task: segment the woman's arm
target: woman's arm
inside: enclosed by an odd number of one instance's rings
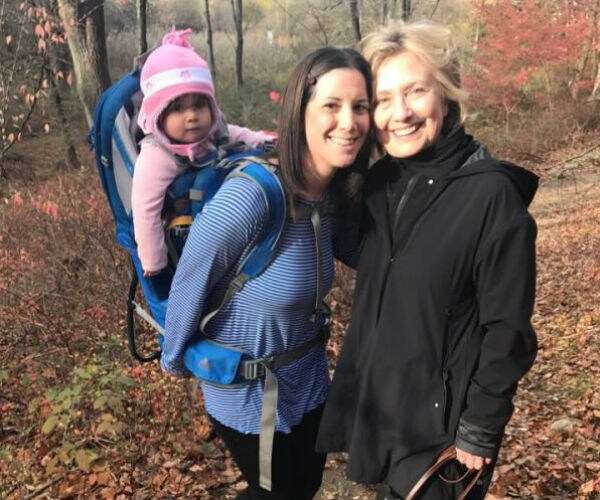
[[[358,264],[358,260],[360,253],[362,236],[363,232],[361,224],[361,220],[362,212],[359,206],[353,210],[341,211],[334,214],[333,221],[333,230],[332,232],[334,257],[352,269],[356,269]]]
[[[537,339],[530,320],[533,311],[535,291],[535,249],[536,227],[534,219],[525,212],[511,220],[482,246],[477,256],[475,275],[480,322],[483,336],[478,366],[471,379],[465,402],[465,408],[460,419],[456,439],[457,448],[467,453],[478,457],[493,458],[498,450],[504,429],[511,417],[513,410],[512,400],[519,381],[529,369],[534,361],[537,349]]]
[[[267,205],[259,186],[251,180],[239,176],[226,182],[204,209],[195,219],[181,256],[171,287],[166,315],[165,334],[161,359],[161,366],[165,370],[176,375],[185,375],[187,371],[183,363],[183,354],[189,342],[197,333],[200,320],[207,312],[205,306],[215,285],[237,264],[244,251],[261,231],[263,223],[267,218]]]

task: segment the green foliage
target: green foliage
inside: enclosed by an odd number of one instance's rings
[[[66,466],[73,465],[88,473],[92,463],[98,458],[98,454],[94,449],[87,446],[87,440],[76,442],[66,440],[66,436],[76,436],[83,433],[91,422],[96,436],[117,437],[124,427],[122,420],[126,415],[126,407],[128,403],[127,390],[136,383],[133,379],[121,374],[109,365],[102,366],[91,364],[75,369],[70,383],[60,389],[50,389],[45,396],[49,406],[49,413],[41,428],[42,433],[48,435],[56,434],[61,437],[46,464],[47,472],[53,470],[59,463]]]

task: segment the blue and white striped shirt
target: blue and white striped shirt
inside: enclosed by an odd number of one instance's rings
[[[267,218],[267,205],[260,188],[254,181],[238,176],[227,181],[194,221],[174,278],[169,297],[166,319],[166,327],[161,364],[166,371],[184,375],[183,353],[188,342],[197,333],[199,321],[209,310],[214,296],[222,297],[235,272],[236,265],[252,247],[252,243]],[[288,220],[282,234],[273,261],[261,275],[247,283],[207,324],[204,335],[220,342],[240,348],[256,358],[282,353],[302,344],[317,335],[323,319],[313,323],[310,319],[315,307],[317,283],[317,261],[315,235],[310,219],[304,218],[295,222]],[[276,370],[279,387],[276,430],[287,433],[308,412],[324,402],[328,392],[329,380],[326,356],[322,346],[316,346],[308,354]],[[207,411],[222,424],[244,433],[259,434],[264,382],[256,380],[242,387],[226,388],[203,384],[203,392]],[[330,215],[322,215],[322,245],[323,285],[326,292],[330,289],[333,277],[332,233]]]

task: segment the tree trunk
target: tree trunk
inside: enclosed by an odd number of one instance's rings
[[[388,1],[386,0],[382,0],[381,22],[382,25],[384,25],[387,23],[388,15]]]
[[[589,76],[594,82],[592,90],[589,99],[595,101],[600,85],[600,66],[598,63],[600,51],[598,46],[599,30],[600,0],[596,0],[594,7],[591,9],[591,15],[590,24],[592,28],[589,36],[586,41],[581,60],[576,70],[571,87],[571,93],[574,99],[578,99],[578,82],[583,78],[584,71],[588,72]]]
[[[144,54],[148,50],[147,37],[147,0],[136,0],[137,25],[138,33],[139,50],[139,54]]]
[[[242,15],[242,0],[231,0],[231,4],[236,32],[236,57],[235,61],[236,75],[236,84],[238,88],[243,86],[243,44],[244,40],[243,36]]]
[[[403,5],[402,18],[404,21],[408,21],[410,19],[412,7],[411,9],[411,0],[403,0]]]
[[[358,5],[358,0],[349,0],[350,11],[351,17],[351,22],[354,36],[357,43],[362,38],[360,30],[360,21]]]
[[[206,37],[209,53],[209,63],[215,89],[216,89],[216,69],[214,53],[213,38],[212,27],[210,13],[209,0],[204,0],[206,23]]]
[[[86,19],[86,40],[82,39],[78,31],[76,19],[76,10],[69,0],[58,0],[60,16],[66,33],[74,69],[77,92],[89,127],[92,122],[92,111],[101,92],[110,85],[110,79],[107,62],[104,25],[104,16],[102,0],[90,0],[87,11],[89,13]]]
[[[52,97],[59,122],[60,132],[63,139],[64,147],[65,161],[68,166],[76,169],[80,167],[81,163],[77,155],[74,145],[73,137],[70,130],[69,120],[67,118],[67,114],[65,110],[60,92],[59,84],[54,79],[53,74],[49,74],[48,79],[51,83],[51,91]]]
[[[60,67],[60,61],[68,58],[64,45],[55,44],[51,44],[45,55],[46,61],[46,78],[50,83],[50,87],[49,91],[53,102],[58,121],[57,128],[63,140],[64,148],[64,158],[67,166],[76,169],[80,168],[81,164],[76,152],[68,114],[65,108],[61,94],[61,85],[55,76],[62,70]],[[51,6],[57,14],[57,5],[54,1]]]
[[[597,69],[597,72],[595,77],[593,86],[589,99],[592,100],[596,99],[596,96],[600,87],[600,65]]]
[[[108,67],[108,59],[107,55],[103,0],[88,0],[90,4],[89,13],[85,20],[86,30],[86,46],[94,67],[94,71],[98,76],[100,84],[103,90],[107,89],[111,84],[111,80]]]

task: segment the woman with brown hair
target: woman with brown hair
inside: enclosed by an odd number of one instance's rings
[[[322,300],[331,285],[333,274],[333,233],[330,206],[339,207],[351,203],[358,191],[350,189],[354,163],[366,164],[369,148],[367,138],[370,126],[371,78],[368,63],[356,52],[350,49],[322,48],[304,57],[293,71],[283,96],[279,122],[277,153],[269,160],[280,177],[288,198],[288,218],[272,261],[259,276],[249,281],[207,323],[202,334],[213,341],[242,350],[249,358],[260,361],[262,375],[236,387],[202,384],[206,409],[216,430],[225,442],[248,484],[247,490],[237,495],[240,499],[310,500],[320,487],[326,454],[315,452],[315,441],[323,405],[328,392],[329,375],[323,340],[330,319]],[[268,210],[264,196],[257,184],[243,177],[235,177],[226,181],[193,224],[176,271],[169,298],[161,364],[164,370],[175,375],[187,375],[183,360],[185,348],[198,331],[198,324],[216,297],[223,297],[238,264],[246,258],[254,240],[268,221]],[[266,400],[272,401],[268,387],[277,389],[272,416],[265,412]]]

